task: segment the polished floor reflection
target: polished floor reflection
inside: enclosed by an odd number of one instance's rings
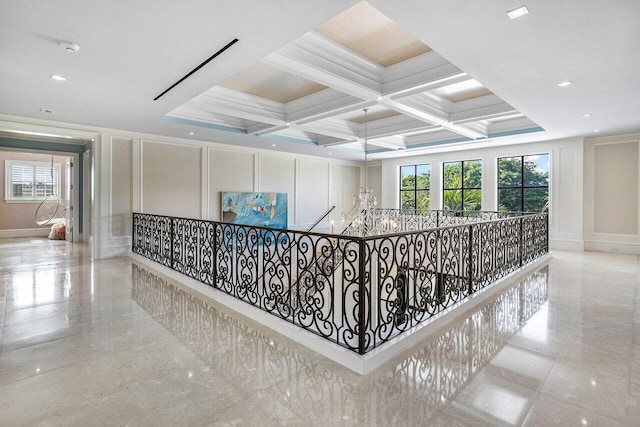
[[[514,425],[607,426],[640,424],[640,323],[640,296],[636,295],[640,270],[637,256],[590,253],[555,252],[549,265],[473,310],[458,317],[441,330],[365,377],[359,376],[308,349],[216,303],[197,298],[156,271],[126,258],[92,261],[84,246],[36,239],[4,239],[0,241],[0,425],[221,425],[384,425]]]

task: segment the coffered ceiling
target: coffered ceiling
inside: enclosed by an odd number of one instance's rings
[[[366,136],[368,152],[407,150],[432,145],[481,139],[508,134],[536,132],[544,130],[494,94],[479,82],[411,35],[368,3],[361,2],[266,56],[258,62],[172,111],[166,116],[179,122],[208,124],[254,135],[313,143],[319,146],[363,150]]]
[[[640,25],[640,2],[622,0],[528,1],[529,15],[510,21],[505,12],[523,5],[509,0],[485,2],[422,0],[336,0],[244,1],[228,2],[189,0],[178,2],[147,0],[102,2],[30,0],[7,0],[0,5],[0,132],[11,132],[8,122],[29,121],[63,130],[112,128],[175,137],[349,159],[361,159],[366,125],[370,156],[376,158],[403,156],[435,150],[574,137],[640,132]],[[156,100],[158,95],[236,37],[239,41]],[[77,53],[65,52],[58,43],[69,40],[81,46]],[[50,79],[54,73],[68,78],[63,82]],[[558,83],[569,80],[573,85],[559,88]]]

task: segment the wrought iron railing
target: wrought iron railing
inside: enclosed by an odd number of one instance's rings
[[[548,252],[548,220],[546,214],[530,214],[497,218],[502,215],[495,212],[495,218],[455,216],[471,221],[466,224],[366,237],[359,237],[274,229],[201,220],[133,213],[133,252],[148,258],[356,352],[363,354],[389,340]]]
[[[351,227],[351,220],[348,214],[344,225],[343,235],[362,236],[360,230],[365,229],[367,235],[389,234],[398,232],[423,230],[431,228],[435,228],[466,224],[482,221],[486,221],[523,215],[527,213],[502,211],[466,211],[436,210],[396,209],[374,208],[360,214],[356,220],[366,222],[365,227]]]

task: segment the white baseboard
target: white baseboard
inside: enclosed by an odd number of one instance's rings
[[[360,355],[264,311],[250,305],[227,294],[136,254],[130,252],[129,256],[137,262],[153,269],[160,274],[169,278],[179,287],[188,292],[222,304],[231,309],[286,336],[361,375],[365,375],[406,349],[420,341],[463,313],[488,299],[507,287],[516,283],[528,274],[540,268],[551,259],[551,254],[547,254],[476,293],[472,296],[437,314],[430,321],[420,324],[364,355]]]
[[[95,259],[103,259],[116,257],[125,256],[129,254],[131,250],[131,245],[119,245],[117,246],[109,246],[100,248],[100,254]]]
[[[627,254],[640,255],[640,245],[636,244],[626,243],[616,243],[600,241],[585,241],[584,246],[585,251],[594,251],[614,253],[620,253]]]
[[[43,228],[20,229],[0,230],[0,238],[7,238],[30,237],[47,237],[51,231],[51,227],[41,227]]]
[[[571,251],[577,251],[581,252],[585,250],[585,242],[581,240],[570,240],[554,239],[550,239],[549,244],[550,249],[562,250]]]

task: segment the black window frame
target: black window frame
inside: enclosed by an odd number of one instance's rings
[[[524,194],[526,189],[546,189],[548,198],[550,194],[549,190],[550,170],[547,173],[547,186],[525,186],[525,176],[524,172],[525,168],[525,163],[524,159],[527,157],[540,156],[546,155],[549,160],[550,156],[550,153],[538,153],[536,154],[530,154],[510,156],[500,157],[497,158],[497,182],[496,180],[497,188],[497,210],[500,211],[500,190],[520,190],[520,212],[525,212],[524,206],[525,202]],[[520,186],[500,186],[500,159],[512,159],[514,158],[520,158],[520,164],[521,168],[520,175]]]
[[[469,160],[461,160],[445,162],[442,163],[442,210],[452,210],[445,207],[445,191],[450,191],[461,190],[461,207],[460,211],[465,211],[465,190],[479,190],[481,195],[480,206],[478,210],[482,210],[482,159],[473,159]],[[465,163],[469,163],[472,162],[479,162],[481,166],[480,187],[465,187]],[[461,187],[457,188],[453,188],[445,187],[445,181],[446,183],[445,175],[446,165],[455,163],[461,163]],[[451,211],[457,211],[456,209]]]
[[[401,165],[400,168],[399,193],[399,205],[400,209],[411,209],[403,207],[403,193],[413,193],[413,201],[414,207],[413,209],[418,210],[417,201],[417,197],[418,191],[427,191],[429,195],[429,199],[431,195],[431,163],[420,163],[422,164],[406,165]],[[404,190],[402,188],[402,169],[411,167],[413,168],[414,184],[414,189]],[[429,186],[426,188],[418,188],[417,170],[419,166],[429,166]],[[431,209],[431,200],[429,200],[429,205],[429,209]]]

